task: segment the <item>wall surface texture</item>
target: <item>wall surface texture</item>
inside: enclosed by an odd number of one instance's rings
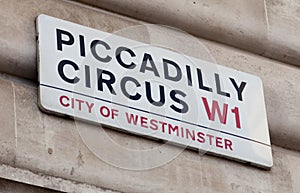
[[[300,192],[300,80],[300,37],[300,4],[295,0],[236,0],[232,1],[210,0],[201,1],[197,0],[158,0],[148,1],[126,0],[95,1],[89,0],[68,1],[62,0],[12,0],[8,1],[0,0],[0,110],[0,164],[0,177],[27,184],[31,191],[31,186],[37,186],[57,191],[74,192],[249,192]],[[45,14],[147,43],[173,49],[181,53],[196,57],[259,76],[263,81],[269,127],[273,151],[274,165],[269,172],[255,167],[190,150],[185,150],[175,146],[129,134],[41,112],[37,103],[38,84],[37,79],[36,39],[35,20],[39,14]],[[82,133],[99,144],[104,157],[97,157],[84,143]],[[12,181],[0,180],[0,192],[12,187]],[[133,170],[133,163],[142,166],[145,170]],[[150,23],[166,25],[179,28],[183,31],[164,26],[150,25]],[[165,158],[169,159],[163,164],[152,166]],[[155,149],[152,154],[140,153]],[[115,160],[113,164],[108,160]],[[182,31],[194,34],[189,35]],[[22,184],[15,187],[26,186]]]

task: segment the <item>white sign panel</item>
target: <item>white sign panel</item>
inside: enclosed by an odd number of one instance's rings
[[[42,110],[76,117],[90,122],[99,123],[131,132],[169,141],[229,158],[251,163],[269,169],[273,164],[265,106],[262,83],[258,77],[168,50],[139,42],[115,35],[44,15],[40,15],[37,20],[39,73],[39,103]]]

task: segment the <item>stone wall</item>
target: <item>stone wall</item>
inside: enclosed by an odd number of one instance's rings
[[[0,142],[0,177],[7,179],[60,191],[75,192],[108,192],[112,191],[129,192],[293,192],[300,191],[300,152],[300,131],[299,127],[300,117],[300,86],[298,78],[300,75],[298,49],[300,45],[297,36],[300,27],[294,24],[296,15],[291,16],[287,10],[299,5],[294,1],[260,1],[204,1],[199,6],[199,1],[150,1],[101,1],[25,0],[21,1],[1,1],[0,36],[0,110],[1,129]],[[140,41],[149,42],[149,33],[154,34],[150,42],[177,49],[182,53],[204,59],[261,77],[263,81],[274,161],[274,165],[270,171],[260,169],[240,163],[190,150],[101,127],[41,112],[37,104],[37,86],[36,42],[35,19],[40,14],[45,14],[77,23],[104,31],[121,34],[128,29],[147,24],[146,22],[159,23],[178,27],[199,37],[187,40],[183,32],[165,27],[151,28],[140,27],[146,33],[124,34]],[[99,140],[104,157],[97,157],[85,144],[80,133],[85,133],[93,140]],[[144,152],[152,149],[156,150],[152,161],[157,162],[166,157],[174,158],[156,167],[152,167],[152,162],[145,162],[144,154],[137,153],[132,156],[132,152]],[[146,170],[134,170],[131,163],[140,163]],[[195,53],[195,47],[190,47],[184,42],[196,40],[197,44]],[[91,3],[93,7],[79,2]],[[4,180],[3,184],[11,184]],[[115,165],[109,159],[114,159]],[[84,131],[79,133],[78,128]]]

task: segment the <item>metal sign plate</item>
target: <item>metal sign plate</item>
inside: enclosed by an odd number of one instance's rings
[[[267,168],[271,167],[273,163],[264,99],[262,82],[258,77],[168,50],[132,40],[109,33],[97,30],[45,15],[40,15],[37,20],[38,44],[39,104],[42,110],[49,112],[72,116],[87,121],[106,125],[138,134],[169,141],[182,145],[256,165]]]

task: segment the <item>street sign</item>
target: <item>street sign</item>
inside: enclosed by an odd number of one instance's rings
[[[266,168],[270,168],[273,164],[263,91],[262,81],[258,77],[199,59],[147,44],[59,19],[44,15],[40,15],[37,20],[38,44],[39,104],[41,109],[47,112],[75,117],[85,121],[101,124],[153,138],[165,140],[170,142],[204,151]]]

